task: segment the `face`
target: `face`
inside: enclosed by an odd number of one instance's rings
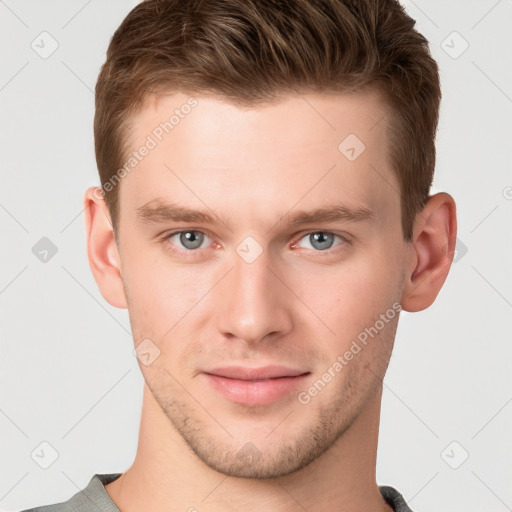
[[[136,346],[145,340],[148,364],[139,363],[148,388],[173,426],[202,461],[219,472],[238,477],[263,478],[282,476],[306,466],[335,443],[379,392],[394,340],[403,283],[406,247],[401,231],[399,185],[390,167],[384,117],[386,109],[374,92],[347,95],[285,96],[275,103],[242,109],[215,97],[197,96],[193,108],[183,108],[189,97],[180,93],[149,102],[132,120],[131,151],[155,142],[120,185],[119,251],[122,280]],[[179,113],[167,133],[161,125],[177,109]]]

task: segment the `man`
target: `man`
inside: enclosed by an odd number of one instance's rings
[[[409,511],[409,507],[396,488],[376,485],[375,470],[382,384],[391,353],[400,311],[420,311],[432,305],[447,276],[453,256],[456,232],[455,203],[446,192],[429,196],[435,161],[435,140],[440,97],[438,70],[425,41],[397,1],[341,0],[275,2],[222,0],[150,0],[135,7],[114,34],[96,88],[95,142],[102,188],[91,187],[84,196],[89,265],[103,296],[113,307],[128,308],[137,356],[145,382],[138,449],[134,463],[123,473],[94,475],[88,486],[65,503],[33,509],[39,511],[226,511]]]

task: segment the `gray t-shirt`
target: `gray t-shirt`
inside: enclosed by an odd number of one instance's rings
[[[91,479],[87,487],[73,496],[68,501],[56,504],[43,506],[25,510],[20,512],[121,512],[107,493],[104,486],[120,477],[122,473],[115,473],[113,474],[95,474]],[[395,512],[412,512],[399,492],[392,487],[386,486],[380,486],[379,488],[382,495]]]

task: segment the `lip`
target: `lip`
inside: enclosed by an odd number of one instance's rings
[[[289,367],[276,365],[271,365],[267,366],[254,368],[239,366],[235,366],[215,368],[206,372],[208,374],[234,379],[252,381],[278,378],[283,377],[295,377],[307,373],[306,371]]]
[[[267,405],[293,393],[300,384],[309,376],[310,372],[279,366],[269,366],[258,368],[234,367],[216,368],[204,374],[212,387],[234,403],[252,406]]]

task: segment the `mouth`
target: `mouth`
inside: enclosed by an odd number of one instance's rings
[[[302,384],[311,372],[282,366],[269,366],[258,368],[250,368],[238,366],[218,368],[203,373],[208,382],[214,389],[232,402],[249,406],[266,405],[288,396],[293,395],[297,387]]]

